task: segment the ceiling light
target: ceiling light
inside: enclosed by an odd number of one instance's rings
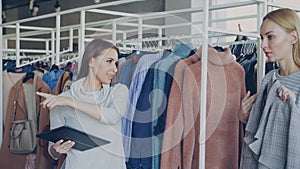
[[[5,22],[6,18],[6,12],[4,11],[2,11],[2,18]]]
[[[29,6],[29,10],[32,11],[33,9],[34,0],[30,0]]]
[[[60,6],[59,1],[56,1],[55,6],[54,4],[55,10],[56,12],[60,12],[61,10],[61,4]]]
[[[34,2],[33,5],[32,11],[30,12],[32,12],[32,16],[36,16],[39,10],[39,5]]]
[[[100,0],[94,0],[94,3],[100,3],[102,1]]]

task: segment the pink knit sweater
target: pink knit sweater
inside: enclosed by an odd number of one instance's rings
[[[208,62],[207,69],[208,73],[207,86],[207,105],[206,119],[207,123],[206,128],[206,169],[218,168],[223,168],[238,169],[238,163],[239,121],[237,115],[240,107],[240,103],[245,93],[245,89],[244,70],[234,59],[229,49],[224,52],[218,52],[213,48],[209,48],[208,55],[203,57],[208,57]],[[175,90],[171,90],[171,96],[177,94],[179,97],[170,98],[167,115],[166,129],[166,133],[174,133],[174,135],[164,135],[163,144],[163,152],[161,160],[161,168],[188,169],[194,169],[199,168],[199,138],[201,130],[200,123],[200,105],[201,67],[203,62],[199,61],[185,68],[182,74],[182,82],[176,82],[183,85]],[[175,72],[178,71],[176,66]]]

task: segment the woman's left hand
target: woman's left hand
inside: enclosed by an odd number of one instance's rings
[[[51,94],[39,92],[36,92],[36,94],[45,98],[45,100],[40,104],[44,107],[42,108],[49,108],[50,110],[56,106],[66,106],[69,99],[69,98],[61,96],[59,96]]]
[[[278,93],[279,96],[283,102],[286,102],[288,98],[289,95],[291,99],[295,102],[296,100],[296,96],[292,91],[287,88],[283,86],[281,86],[280,88],[279,86]]]

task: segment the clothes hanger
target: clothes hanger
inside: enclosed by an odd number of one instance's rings
[[[214,46],[214,50],[215,49],[219,52],[224,52],[225,50],[223,47],[219,46]]]
[[[217,41],[215,44],[218,44],[212,47],[219,52],[223,52],[226,50],[224,48],[218,45],[219,41],[219,37],[218,36]]]
[[[34,79],[34,75],[35,75],[33,71],[29,72],[28,71],[22,81],[24,83],[25,83],[30,79]]]
[[[52,70],[57,71],[59,70],[58,66],[54,64],[54,66],[53,64],[50,71],[54,71]]]

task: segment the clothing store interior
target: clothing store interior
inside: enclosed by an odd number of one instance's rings
[[[280,67],[277,63],[268,61],[261,47],[260,27],[264,17],[268,12],[282,8],[289,8],[300,14],[300,1],[289,0],[116,0],[2,0],[1,9],[0,52],[1,56],[0,93],[0,126],[0,169],[44,169],[67,168],[74,158],[72,153],[86,156],[91,161],[82,163],[89,168],[116,169],[240,169],[245,127],[238,116],[243,98],[248,90],[253,96],[259,91],[261,82],[267,73]],[[88,150],[79,150],[74,147],[61,158],[53,158],[49,147],[63,137],[63,133],[55,140],[55,134],[45,139],[36,135],[53,131],[51,115],[52,110],[42,105],[44,98],[35,92],[51,93],[51,96],[61,96],[76,84],[86,46],[96,38],[109,41],[119,49],[117,70],[108,87],[121,84],[128,88],[128,98],[122,98],[127,109],[112,128],[119,128],[118,134],[122,139],[121,153],[97,157],[92,149],[103,149],[108,155],[111,149],[97,143],[88,146]],[[91,139],[94,131],[69,127]],[[107,140],[107,145],[115,141],[108,138],[110,131],[102,135],[97,135],[100,139]],[[34,145],[29,151],[22,151],[23,143]],[[18,131],[16,122],[29,120],[33,123],[24,123]],[[82,138],[70,136],[71,140],[78,144]],[[122,160],[114,161],[112,156],[119,156]],[[20,147],[15,147],[16,138]],[[286,157],[292,152],[285,151]],[[80,163],[84,159],[75,159]],[[102,130],[100,127],[92,130]],[[100,106],[100,111],[105,109]],[[34,138],[29,138],[32,133]],[[26,130],[27,134],[21,134]]]

